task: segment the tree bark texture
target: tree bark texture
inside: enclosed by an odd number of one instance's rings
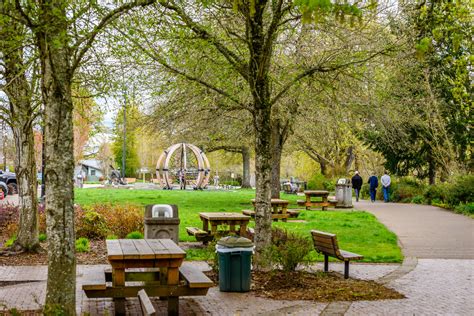
[[[23,42],[21,38],[24,31],[22,25],[12,19],[4,21],[10,25],[1,27],[1,42],[0,49],[4,65],[5,86],[4,90],[8,97],[10,110],[9,117],[13,132],[15,145],[15,157],[14,162],[17,181],[17,186],[19,202],[19,229],[17,233],[17,238],[12,248],[16,251],[35,251],[39,248],[38,231],[37,188],[33,126],[35,115],[31,100],[30,88],[25,73],[25,67],[23,59]]]
[[[256,172],[256,202],[255,206],[256,212],[255,216],[256,228],[254,240],[256,248],[256,253],[255,260],[257,268],[262,268],[266,266],[262,256],[271,243],[271,226],[272,222],[271,215],[271,167],[272,161],[271,138],[271,109],[269,79],[268,74],[270,61],[272,56],[271,45],[265,48],[265,39],[263,27],[263,15],[268,1],[255,1],[255,13],[250,13],[247,23],[247,28],[250,40],[249,45],[250,54],[248,83],[251,90],[253,102],[252,106],[253,114],[253,120],[255,132]]]
[[[280,182],[281,160],[282,153],[283,149],[283,145],[285,137],[280,130],[280,120],[274,120],[272,123],[272,178],[271,191],[272,189],[271,198],[280,198],[281,185]]]
[[[45,308],[51,313],[58,311],[63,314],[75,315],[75,289],[76,275],[74,213],[73,200],[74,196],[73,185],[74,158],[73,151],[73,107],[71,89],[72,71],[68,48],[67,22],[66,13],[63,4],[55,2],[41,5],[40,22],[47,27],[37,29],[35,34],[39,49],[42,74],[42,95],[44,103],[45,141],[45,174],[46,184],[45,207],[47,224],[48,246],[48,275]]]
[[[242,150],[243,169],[242,184],[242,188],[251,188],[250,179],[250,152],[248,147],[243,145]]]

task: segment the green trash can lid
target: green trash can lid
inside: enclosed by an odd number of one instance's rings
[[[251,240],[243,237],[233,236],[228,236],[220,239],[217,243],[220,246],[230,248],[240,248],[253,247],[253,244]]]

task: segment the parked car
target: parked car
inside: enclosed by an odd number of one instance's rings
[[[4,190],[4,194],[6,195],[8,194],[13,195],[18,193],[17,187],[17,183],[16,174],[11,172],[0,170],[0,182],[2,182],[6,185],[8,189],[6,193]]]

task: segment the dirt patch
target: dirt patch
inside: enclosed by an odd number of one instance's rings
[[[8,265],[12,266],[31,265],[47,265],[47,242],[41,243],[42,250],[38,253],[34,253],[4,254],[0,255],[0,266],[4,266]],[[90,251],[86,253],[77,253],[76,256],[77,264],[108,264],[106,253],[105,241],[97,240],[90,240]]]
[[[391,299],[401,299],[406,297],[392,289],[386,287],[373,281],[369,281],[354,279],[344,279],[342,275],[332,272],[326,273],[322,272],[312,273],[301,271],[286,273],[276,270],[266,273],[252,272],[252,283],[251,290],[257,296],[280,300],[312,300],[321,302],[344,301],[374,300]],[[218,277],[213,271],[209,271],[205,273],[218,285]]]
[[[284,273],[281,271],[273,271],[269,273],[253,273],[252,278],[253,283],[252,290],[256,295],[274,299],[299,300],[313,300],[325,302],[340,301],[374,300],[389,299],[403,299],[405,296],[393,290],[375,282],[355,279],[345,279],[340,275],[334,272],[328,273],[319,272],[315,273],[300,271],[289,273]]]

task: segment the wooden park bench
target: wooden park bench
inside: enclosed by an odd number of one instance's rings
[[[346,251],[339,248],[336,236],[335,234],[328,233],[315,230],[311,230],[315,250],[320,253],[324,254],[324,271],[328,273],[328,257],[330,256],[338,259],[344,262],[344,277],[346,280],[349,276],[349,266],[350,260],[362,260],[364,256]]]

